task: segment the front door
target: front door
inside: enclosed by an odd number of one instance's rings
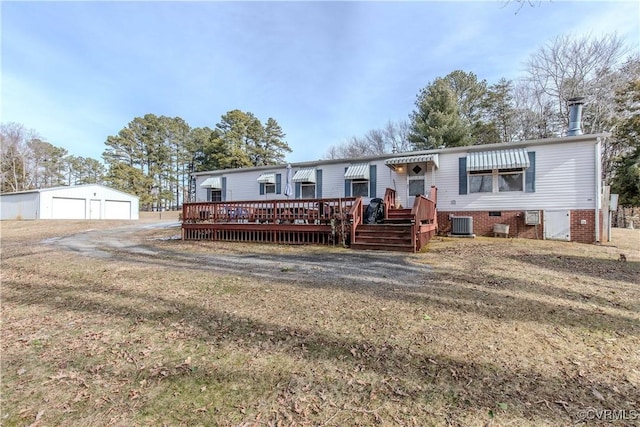
[[[407,207],[413,206],[416,195],[426,195],[425,191],[426,185],[425,181],[427,168],[426,163],[415,163],[407,165],[408,184],[407,203]]]
[[[101,219],[101,200],[96,200],[92,199],[90,202],[90,219],[94,220],[98,220]]]
[[[544,231],[545,239],[569,241],[570,239],[570,210],[544,210]]]

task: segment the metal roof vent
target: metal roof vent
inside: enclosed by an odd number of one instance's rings
[[[568,131],[567,136],[577,136],[583,134],[581,127],[582,111],[582,107],[584,104],[584,97],[575,97],[568,100],[568,105],[570,109],[569,114],[569,127]]]

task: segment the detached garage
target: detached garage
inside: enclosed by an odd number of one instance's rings
[[[55,219],[130,220],[139,220],[139,197],[104,186],[95,184],[58,187],[12,193],[8,193],[0,195],[1,220],[36,219]]]

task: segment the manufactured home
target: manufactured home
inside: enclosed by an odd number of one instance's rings
[[[388,202],[394,210],[412,208],[418,195],[429,196],[431,189],[437,189],[437,228],[439,233],[459,235],[493,235],[497,228],[506,236],[539,239],[550,239],[592,243],[600,241],[601,230],[600,201],[601,195],[600,168],[600,144],[606,133],[524,141],[513,143],[458,147],[388,154],[352,159],[324,160],[259,167],[211,171],[194,174],[196,202],[294,201],[348,198],[361,198],[365,207],[374,199],[384,197],[389,189],[394,198]]]
[[[67,186],[40,189],[11,193],[0,194],[1,220],[53,219],[130,220],[137,220],[139,216],[139,198],[135,196],[99,184],[85,184],[87,185]]]

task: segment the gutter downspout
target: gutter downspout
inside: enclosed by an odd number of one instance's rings
[[[600,243],[600,221],[601,199],[601,137],[598,137],[595,146],[595,188],[595,242],[596,244]]]

